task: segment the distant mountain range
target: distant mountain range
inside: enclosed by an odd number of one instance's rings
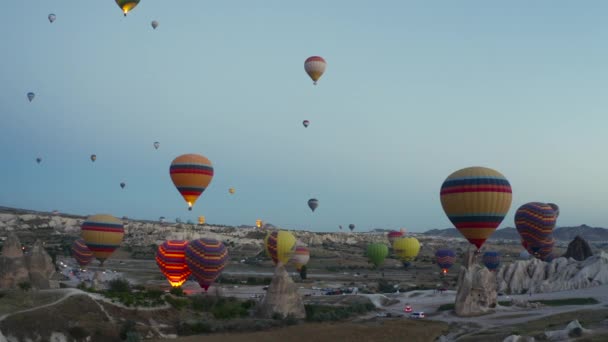
[[[579,235],[586,240],[591,241],[608,241],[608,229],[597,227],[591,227],[584,224],[576,227],[560,227],[555,229],[553,233],[555,239],[563,241],[571,241],[575,236]],[[499,229],[494,232],[490,238],[490,240],[498,240],[502,239],[509,240],[519,240],[520,237],[516,229],[512,227],[506,227],[508,228]],[[429,230],[423,234],[427,235],[449,237],[463,237],[455,228],[449,228],[447,229],[437,229]]]

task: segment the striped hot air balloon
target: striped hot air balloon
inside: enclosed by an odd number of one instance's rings
[[[438,265],[442,270],[442,274],[447,274],[448,270],[452,267],[455,261],[456,257],[455,253],[453,250],[449,249],[440,249],[435,252],[436,261]]]
[[[269,254],[275,265],[286,265],[290,259],[295,249],[296,245],[296,239],[293,234],[287,231],[282,230],[278,230],[270,233],[265,240],[265,246],[268,254]]]
[[[393,249],[396,256],[403,262],[406,267],[416,258],[419,253],[420,249],[420,243],[416,238],[410,237],[408,238],[399,238],[394,241],[393,245]]]
[[[376,267],[380,266],[384,261],[388,253],[388,248],[385,244],[381,243],[372,243],[367,246],[366,255],[371,263]]]
[[[218,278],[225,266],[228,259],[228,251],[223,243],[214,239],[202,238],[188,243],[185,253],[186,263],[194,277],[202,288],[207,291],[210,285]]]
[[[318,81],[324,73],[327,65],[326,61],[322,57],[318,56],[312,56],[307,58],[305,62],[304,67],[306,72],[313,81],[313,84],[316,85]]]
[[[528,251],[532,255],[544,261],[551,253],[554,245],[553,232],[556,222],[557,215],[553,207],[549,204],[538,202],[530,202],[519,207],[515,214],[515,222],[516,228],[522,239],[522,244]]]
[[[510,207],[512,199],[512,190],[508,181],[500,172],[484,167],[469,167],[457,171],[448,176],[442,185],[440,194],[442,207],[449,219],[462,235],[479,250],[484,243],[502,222]]]
[[[399,231],[391,231],[387,233],[387,237],[391,246],[393,246],[393,245],[395,241],[396,240],[402,237],[403,237],[404,233]]]
[[[81,224],[81,236],[87,246],[92,252],[95,257],[99,260],[102,266],[104,262],[120,245],[124,236],[124,229],[123,222],[119,219],[110,215],[103,214],[99,214],[88,217],[86,221]]]
[[[304,246],[297,246],[295,250],[291,259],[291,260],[294,264],[296,267],[297,271],[301,271],[302,266],[306,265],[310,259],[310,252],[308,248]]]
[[[93,260],[94,256],[91,250],[87,246],[85,242],[82,238],[78,238],[80,239],[75,240],[71,246],[72,254],[74,258],[81,267],[85,267]]]
[[[169,240],[158,246],[156,257],[156,262],[159,268],[168,280],[172,287],[179,287],[187,280],[191,273],[191,272],[186,262],[185,252],[189,242],[185,240]]]
[[[483,254],[482,260],[485,266],[491,271],[496,271],[498,267],[500,264],[500,256],[498,252],[494,251],[488,251]]]
[[[185,154],[174,159],[170,167],[170,176],[175,186],[189,206],[189,210],[192,210],[192,207],[199,197],[209,185],[214,175],[214,170],[210,161],[204,156],[196,154]]]

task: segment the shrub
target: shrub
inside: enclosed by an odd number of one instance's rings
[[[117,278],[112,280],[108,283],[109,290],[110,292],[123,293],[129,293],[131,289],[128,280],[121,278]]]
[[[174,295],[179,297],[184,296],[185,296],[185,294],[182,287],[181,286],[179,287],[172,287],[170,291],[170,293]]]
[[[85,339],[89,334],[85,329],[79,326],[75,326],[68,329],[68,334],[69,332],[70,336],[77,340]]]
[[[170,296],[169,296],[165,298],[166,302],[167,302],[174,308],[178,310],[180,310],[188,305],[188,300],[184,298],[185,299],[179,298],[174,298]]]
[[[25,292],[29,291],[32,287],[31,283],[24,281],[19,283],[18,286],[21,290]]]

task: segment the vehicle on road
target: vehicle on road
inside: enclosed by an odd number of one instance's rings
[[[424,312],[412,312],[414,313],[410,314],[410,318],[415,319],[421,319],[425,318],[425,316]]]

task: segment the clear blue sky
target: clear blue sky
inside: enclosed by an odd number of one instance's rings
[[[478,165],[494,168],[509,178],[514,192],[512,207],[502,226],[513,226],[513,211],[528,201],[556,202],[562,208],[558,224],[607,226],[608,116],[608,4],[604,1],[511,1],[499,3],[484,1],[302,1],[142,1],[125,19],[114,1],[4,1],[0,7],[0,205],[81,214],[109,213],[119,217],[193,219],[203,214],[211,224],[253,224],[257,218],[284,227],[331,231],[354,222],[360,231],[375,227],[406,228],[413,232],[452,226],[441,209],[438,190],[446,177],[459,168]],[[182,153],[202,153],[214,163],[216,176],[191,213],[171,182],[168,171],[171,160]],[[303,60],[312,55],[322,55],[328,62],[327,71],[315,88],[303,69]],[[313,215],[305,204],[313,196],[321,203]],[[28,91],[37,93],[32,104],[25,99]],[[53,25],[46,20],[49,12],[58,15]],[[157,30],[150,28],[152,19],[161,22]],[[99,157],[94,165],[88,158],[92,152]],[[305,118],[312,122],[306,130],[301,123]],[[162,143],[159,150],[152,149],[154,140]],[[227,193],[232,185],[237,191],[233,197]],[[34,163],[37,156],[44,158],[41,165]]]

